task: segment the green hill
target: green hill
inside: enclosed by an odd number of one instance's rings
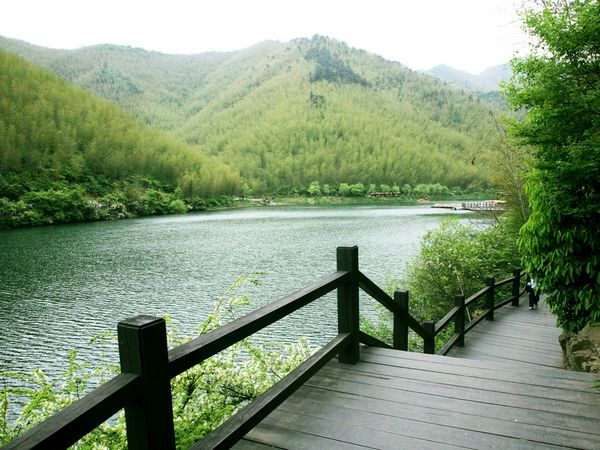
[[[187,207],[185,202],[198,202],[197,197],[236,192],[239,188],[239,174],[225,165],[172,137],[149,127],[115,105],[67,83],[49,71],[41,69],[13,54],[0,51],[0,226],[80,221],[134,215],[184,211]]]
[[[427,75],[416,73],[401,65],[324,37],[316,36],[311,39],[298,39],[287,43],[267,42],[236,52],[189,55],[167,55],[134,48],[104,45],[72,50],[51,50],[4,38],[0,39],[0,46],[20,54],[33,62],[50,68],[64,79],[118,104],[152,127],[168,131],[203,153],[215,156],[239,170],[241,177],[257,192],[270,192],[304,188],[313,181],[335,185],[341,182],[394,185],[433,183],[476,189],[487,186],[494,129],[487,113],[493,106]]]

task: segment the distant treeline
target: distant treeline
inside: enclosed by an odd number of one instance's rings
[[[438,183],[434,184],[418,184],[414,186],[407,184],[400,186],[396,184],[391,185],[383,184],[344,183],[334,184],[322,184],[318,181],[314,181],[306,186],[299,185],[291,186],[282,186],[270,194],[281,196],[308,196],[312,197],[325,196],[356,197],[367,196],[376,193],[386,193],[397,194],[408,199],[415,199],[432,196],[435,197],[453,197],[468,194],[474,192],[461,188],[460,186],[448,187]],[[246,183],[242,187],[242,196],[252,196],[253,192]]]

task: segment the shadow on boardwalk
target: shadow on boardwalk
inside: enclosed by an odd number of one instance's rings
[[[467,335],[465,348],[452,351],[453,357],[428,355],[376,348],[362,348],[360,362],[354,366],[330,362],[237,444],[234,448],[261,448],[265,447],[330,449],[343,448],[489,448],[516,449],[539,448],[600,448],[600,391],[591,388],[597,376],[563,370],[561,353],[557,338],[560,332],[554,324],[554,319],[543,304],[536,310],[528,310],[526,299],[519,308],[508,306],[496,312],[496,321],[483,323]]]

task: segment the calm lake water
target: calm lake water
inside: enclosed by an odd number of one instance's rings
[[[0,232],[0,371],[11,370],[26,372],[39,367],[52,376],[66,367],[68,350],[77,348],[82,359],[93,363],[104,349],[87,343],[94,335],[115,329],[118,321],[140,314],[169,315],[180,334],[189,336],[210,311],[216,297],[224,294],[229,286],[246,273],[260,271],[262,286],[243,286],[239,292],[252,296],[252,309],[275,300],[335,271],[335,250],[337,246],[359,245],[360,269],[377,283],[400,274],[406,262],[418,247],[419,238],[447,215],[448,211],[421,207],[265,207],[143,219],[34,228]],[[331,295],[262,332],[257,338],[291,342],[302,336],[309,336],[313,344],[320,344],[336,333],[335,297]],[[366,302],[360,306],[368,313],[369,307]],[[469,213],[453,212],[466,218]],[[116,347],[107,351],[116,355]]]

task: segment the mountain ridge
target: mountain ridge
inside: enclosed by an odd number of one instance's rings
[[[267,41],[239,51],[191,55],[171,55],[109,44],[73,50],[49,50],[5,38],[0,38],[0,45],[52,70],[68,81],[120,105],[150,126],[168,131],[193,146],[239,169],[242,177],[257,192],[270,192],[285,186],[306,185],[312,181],[324,183],[352,182],[397,184],[436,183],[473,187],[487,185],[493,129],[487,117],[491,106],[468,93],[460,92],[429,76],[417,73],[400,64],[323,36],[285,42]]]
[[[487,92],[494,91],[498,91],[500,82],[510,80],[512,73],[509,64],[505,63],[489,67],[485,69],[478,74],[475,74],[443,64],[438,65],[424,72],[456,86],[460,88],[476,91]]]

